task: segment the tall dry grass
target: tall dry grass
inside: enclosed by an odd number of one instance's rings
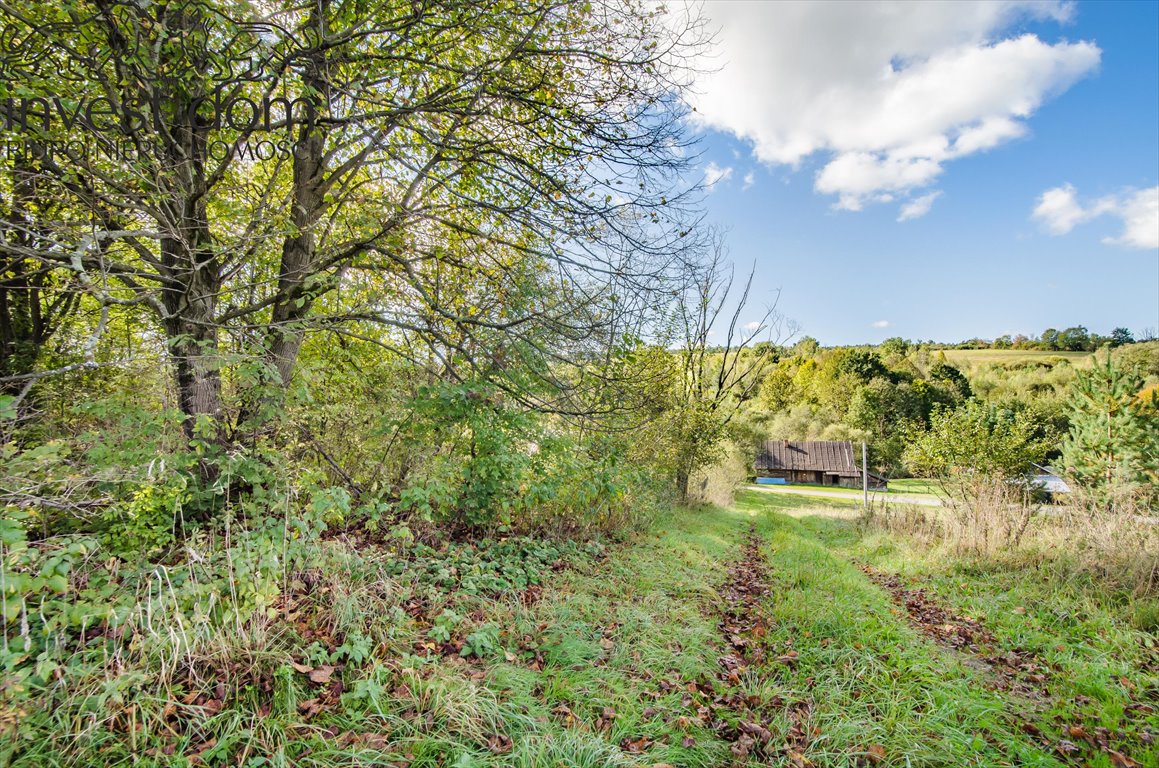
[[[689,487],[689,496],[695,501],[723,507],[731,506],[735,499],[736,490],[749,480],[750,469],[749,458],[746,451],[731,443],[722,459],[715,464],[695,472],[690,480]]]
[[[1023,490],[1007,483],[995,480],[977,483],[969,492],[943,496],[943,507],[917,507],[883,499],[874,502],[862,518],[864,528],[906,536],[923,547],[940,547],[953,556],[1016,566],[1034,563],[1064,579],[1077,574],[1093,575],[1111,587],[1139,597],[1159,595],[1159,517],[1127,492],[1110,502],[1079,493],[1071,494],[1063,504],[1039,503]]]

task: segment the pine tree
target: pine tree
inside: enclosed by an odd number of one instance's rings
[[[1158,479],[1154,460],[1159,453],[1159,421],[1149,414],[1138,396],[1144,385],[1143,377],[1135,370],[1122,370],[1108,354],[1104,362],[1096,360],[1091,369],[1078,371],[1070,393],[1071,428],[1062,448],[1062,457],[1067,473],[1082,486],[1102,496],[1116,488],[1153,496]]]

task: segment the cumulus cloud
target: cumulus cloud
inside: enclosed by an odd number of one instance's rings
[[[890,327],[891,323],[887,320],[877,320],[871,324],[873,328],[883,329]]]
[[[935,191],[930,193],[917,197],[909,201],[902,205],[897,221],[901,222],[922,217],[930,210],[935,200],[941,195],[941,191]]]
[[[760,329],[761,323],[757,321],[753,321],[746,323],[743,327],[743,329],[748,332],[754,332]]]
[[[719,182],[728,180],[732,176],[734,168],[730,167],[726,167],[722,168],[714,162],[709,162],[704,171],[704,185],[708,190],[712,190]]]
[[[1067,234],[1074,226],[1090,218],[1090,214],[1078,203],[1075,189],[1070,183],[1046,191],[1041,195],[1032,214],[1033,218],[1039,220],[1047,231],[1055,235]]]
[[[1150,249],[1159,248],[1159,186],[1121,194],[1102,197],[1085,204],[1080,201],[1076,190],[1071,183],[1045,190],[1040,196],[1031,216],[1040,223],[1047,232],[1053,235],[1064,235],[1079,225],[1104,215],[1109,215],[1121,220],[1124,230],[1119,237],[1105,237],[1102,242],[1126,247]]]
[[[902,1],[868,3],[774,3],[716,2],[703,6],[711,26],[719,30],[717,56],[688,97],[699,125],[726,131],[751,142],[756,156],[767,163],[797,166],[808,157],[823,163],[814,180],[815,191],[836,197],[836,207],[855,211],[870,203],[891,201],[933,183],[949,161],[984,151],[1027,134],[1026,121],[1040,105],[1098,68],[1101,52],[1093,42],[1047,42],[1032,34],[1010,35],[1009,30],[1027,19],[1068,21],[1073,4],[1051,0],[1045,2],[917,3]]]
[[[743,179],[742,191],[745,191],[752,187],[755,183],[755,173],[751,170],[746,173]]]
[[[1117,238],[1105,238],[1104,242],[1128,247],[1150,249],[1159,248],[1159,186],[1139,191],[1123,200],[1113,213],[1123,221],[1124,232]]]

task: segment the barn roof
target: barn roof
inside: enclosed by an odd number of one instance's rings
[[[756,470],[818,471],[845,476],[861,476],[859,465],[855,462],[852,446],[849,441],[798,441],[768,440],[763,445],[757,456],[754,466]]]

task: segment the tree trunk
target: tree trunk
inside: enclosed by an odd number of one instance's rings
[[[330,89],[326,50],[328,1],[322,0],[312,10],[308,26],[318,31],[319,37],[314,51],[307,57],[303,77],[311,102],[310,113],[299,129],[299,134],[293,150],[292,220],[293,230],[284,240],[279,271],[278,296],[273,308],[267,350],[267,360],[277,374],[283,389],[290,384],[303,339],[303,323],[309,315],[319,287],[308,285],[307,280],[314,275],[317,245],[314,229],[325,207],[327,165],[325,158],[327,131],[317,120],[328,114]]]
[[[676,486],[678,494],[678,499],[681,504],[688,502],[688,494],[690,479],[690,472],[688,468],[684,466],[679,466],[676,471]]]
[[[166,148],[172,170],[168,198],[162,202],[160,224],[164,233],[160,239],[162,276],[167,280],[160,299],[165,311],[163,322],[174,370],[180,408],[186,417],[184,426],[187,437],[193,437],[196,424],[202,417],[218,420],[222,411],[217,309],[222,283],[220,264],[212,242],[206,199],[208,193],[205,166],[207,154],[207,126],[199,122],[189,102],[178,102],[173,111],[175,118],[170,130],[172,140]]]
[[[180,291],[170,289],[163,292],[162,298],[167,314],[164,322],[169,350],[174,367],[179,406],[186,417],[184,427],[187,437],[193,437],[196,422],[203,417],[219,419],[222,409],[216,317],[217,300],[220,284],[214,260],[210,258],[198,265],[196,256],[185,251],[182,243],[172,240],[162,240],[162,250],[169,262],[187,264],[189,269],[187,281]]]
[[[270,338],[267,352],[269,362],[276,371],[283,387],[289,386],[303,338],[301,324],[309,314],[314,298],[305,281],[311,276],[316,252],[316,239],[313,229],[318,220],[323,203],[324,163],[322,159],[325,137],[321,130],[307,126],[295,147],[293,169],[294,200],[292,218],[294,231],[283,243],[278,286],[278,299],[272,310]]]

